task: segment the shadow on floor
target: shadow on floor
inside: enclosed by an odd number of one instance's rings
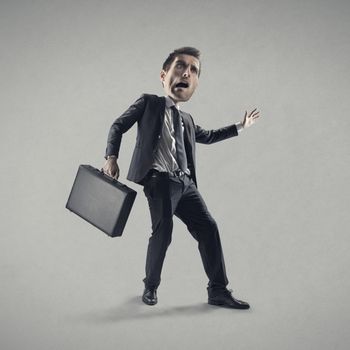
[[[120,306],[103,311],[91,312],[80,317],[81,320],[90,323],[115,323],[132,320],[151,319],[166,317],[183,316],[192,316],[197,314],[201,314],[213,312],[217,308],[204,303],[192,305],[169,307],[163,307],[159,305],[149,306],[142,303],[140,296],[138,296],[130,299]]]

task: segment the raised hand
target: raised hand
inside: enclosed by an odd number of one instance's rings
[[[259,113],[261,112],[257,111],[257,108],[256,108],[253,110],[248,114],[248,113],[246,110],[245,113],[244,119],[242,123],[242,124],[244,128],[245,128],[249,127],[255,123],[256,119],[260,117]]]

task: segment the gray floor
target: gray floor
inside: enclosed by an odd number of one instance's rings
[[[325,350],[350,348],[349,263],[349,127],[349,4],[345,1],[310,1],[189,1],[184,4],[168,2],[50,1],[1,1],[1,69],[1,163],[0,346],[3,350],[92,349],[277,349]],[[197,146],[199,188],[219,226],[231,288],[237,297],[248,301],[253,307],[248,311],[220,309],[206,304],[206,279],[195,242],[176,219],[173,238],[165,263],[158,305],[149,308],[140,301],[147,243],[150,232],[150,221],[146,202],[141,188],[125,180],[135,138],[135,127],[124,136],[120,157],[121,179],[139,192],[123,237],[111,239],[64,208],[79,164],[89,164],[102,168],[107,132],[113,120],[143,92],[162,94],[159,78],[160,67],[168,52],[182,45],[196,45],[204,55],[199,87],[191,101],[183,106],[203,128],[216,128],[241,120],[245,110],[256,106],[261,110],[262,120],[237,138],[210,146]]]

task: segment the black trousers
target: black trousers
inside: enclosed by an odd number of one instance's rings
[[[228,283],[222,249],[217,224],[210,214],[202,197],[198,191],[193,181],[187,175],[177,176],[173,176],[167,173],[161,173],[154,171],[149,177],[144,186],[144,192],[147,198],[151,215],[152,227],[152,234],[149,240],[146,261],[146,276],[144,280],[145,286],[151,288],[157,288],[161,280],[161,272],[167,249],[171,242],[173,226],[173,215],[175,215],[183,221],[191,234],[197,241],[204,268],[209,280],[208,287],[211,289],[218,289],[225,288]]]

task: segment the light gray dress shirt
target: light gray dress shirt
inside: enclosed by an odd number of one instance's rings
[[[161,131],[159,144],[157,149],[152,167],[154,169],[161,172],[173,172],[179,169],[176,159],[176,147],[175,134],[173,122],[171,106],[175,106],[179,111],[179,106],[175,104],[173,100],[169,96],[165,96],[166,102],[164,119],[164,123]],[[236,125],[238,133],[242,131],[243,127],[242,123],[237,123]],[[189,169],[185,172],[189,173]]]

